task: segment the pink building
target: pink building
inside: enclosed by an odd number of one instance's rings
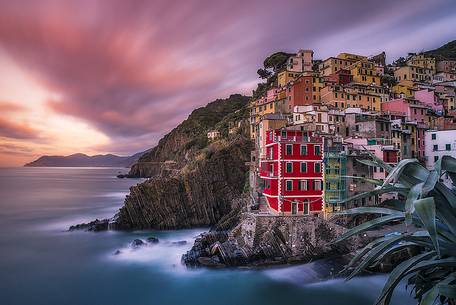
[[[427,116],[427,112],[428,106],[423,105],[418,101],[413,99],[409,99],[399,98],[401,99],[396,99],[386,102],[381,103],[381,111],[387,113],[392,114],[396,114],[405,115],[408,121],[411,121],[419,123],[428,123],[429,120]]]
[[[433,110],[438,113],[443,113],[444,107],[443,109],[443,105],[439,103],[439,99],[437,95],[435,94],[434,90],[425,89],[421,89],[423,90],[416,91],[414,97],[415,95],[415,99],[422,103],[424,105],[429,107]]]

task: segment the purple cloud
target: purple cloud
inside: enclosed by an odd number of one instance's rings
[[[158,138],[185,118],[192,110],[216,98],[240,91],[248,91],[254,88],[245,88],[257,79],[255,72],[267,55],[278,50],[294,51],[300,48],[314,48],[318,59],[346,50],[367,54],[385,49],[390,57],[401,55],[404,49],[433,48],[454,37],[435,35],[417,42],[415,34],[437,19],[445,20],[456,15],[452,1],[404,1],[399,4],[395,1],[313,1],[130,1],[3,1],[0,13],[0,46],[26,71],[52,92],[56,92],[60,98],[46,103],[49,110],[83,119],[110,137],[116,144],[110,147],[119,150],[122,145],[129,146],[130,152],[150,147]],[[395,41],[401,32],[401,44],[391,44],[387,40]],[[348,32],[351,37],[344,37]]]

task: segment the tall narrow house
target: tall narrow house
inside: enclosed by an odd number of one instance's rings
[[[322,138],[311,131],[294,130],[290,127],[287,128],[268,130],[265,146],[266,152],[266,156],[260,160],[260,176],[263,186],[263,194],[271,212],[280,215],[299,215],[320,214],[323,210],[323,168],[322,159],[323,143]]]

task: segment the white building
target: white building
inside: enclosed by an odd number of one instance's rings
[[[434,130],[425,131],[425,151],[426,167],[433,170],[435,162],[445,155],[451,156],[456,158],[456,130],[444,130],[438,131]],[[445,182],[449,187],[451,184],[448,177],[443,177]]]
[[[325,133],[333,132],[334,131],[330,123],[329,116],[329,109],[325,106],[307,105],[305,106],[294,106],[293,113],[293,125],[297,125],[310,124],[314,127],[309,130],[314,130],[321,131]]]
[[[207,135],[208,139],[213,140],[219,137],[220,136],[220,132],[216,130],[212,130],[208,132]]]

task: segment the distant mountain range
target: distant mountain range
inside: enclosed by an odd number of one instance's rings
[[[43,156],[32,162],[26,164],[23,166],[30,167],[129,167],[137,161],[145,152],[141,152],[130,156],[119,156],[111,154],[89,156],[85,154],[79,153],[74,154],[66,156]]]

